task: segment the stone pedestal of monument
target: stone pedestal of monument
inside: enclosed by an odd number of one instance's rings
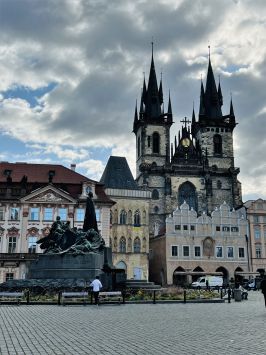
[[[31,264],[27,278],[32,279],[83,279],[87,281],[94,279],[96,275],[101,275],[104,262],[104,253],[87,253],[89,254],[75,256],[71,254],[66,254],[62,255],[56,254],[44,254],[39,256],[38,260],[37,260]]]
[[[112,262],[112,255],[111,248],[104,247],[103,252],[93,253],[94,252],[79,255],[67,254],[40,254],[38,259],[31,263],[28,273],[27,279],[42,280],[57,280],[60,284],[60,279],[64,285],[65,281],[82,280],[87,283],[93,280],[98,275],[102,281],[105,288],[112,288],[112,277],[108,275],[110,270],[114,269]]]

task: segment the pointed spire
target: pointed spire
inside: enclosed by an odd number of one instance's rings
[[[235,117],[233,105],[232,101],[232,97],[231,95],[230,106],[230,115],[231,117]]]
[[[137,106],[137,101],[136,99],[135,111],[134,120],[134,125],[138,120]]]
[[[143,81],[142,96],[141,95],[142,103],[146,104],[144,103],[146,103],[146,98],[147,92],[145,78],[145,73],[143,73],[144,75]]]
[[[204,104],[205,98],[204,100],[205,96],[204,89],[202,78],[201,79],[201,85],[200,98],[200,102],[199,115],[201,116],[205,115],[205,108]]]
[[[192,118],[191,122],[192,120],[191,129],[192,137],[194,137],[196,132],[196,126],[195,128],[196,124],[196,121],[194,107],[194,100],[193,102],[193,109],[192,114]]]
[[[217,118],[222,117],[221,107],[220,106],[217,89],[215,81],[210,58],[210,52],[209,54],[209,60],[207,76],[206,82],[205,95],[205,106],[206,114],[208,118]]]
[[[195,117],[194,104],[193,102],[193,106],[192,117],[192,125],[195,124],[196,120]]]
[[[221,107],[223,104],[223,98],[220,82],[220,76],[219,74],[219,78],[218,91],[218,97],[220,105]]]
[[[143,100],[144,102],[143,97],[143,89],[142,91],[140,105],[140,111],[139,111],[141,115],[144,111],[144,105]]]
[[[159,90],[159,96],[160,104],[164,103],[163,102],[163,95],[162,80],[162,73],[161,71],[161,76]]]
[[[161,112],[161,105],[157,81],[155,68],[153,54],[153,41],[152,44],[152,54],[150,72],[149,76],[147,92],[146,93],[145,110],[146,114],[151,118],[156,118],[160,116]]]
[[[168,109],[168,115],[172,115],[172,109],[171,102],[170,91],[169,89],[169,94]]]

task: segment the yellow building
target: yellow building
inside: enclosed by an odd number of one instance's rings
[[[151,196],[151,192],[139,188],[134,180],[126,160],[124,157],[118,157],[110,156],[106,167],[100,182],[104,184],[106,195],[117,203],[111,208],[110,227],[111,225],[110,238],[110,245],[112,246],[113,262],[115,266],[126,270],[127,279],[148,280],[148,264],[149,242],[149,200]]]

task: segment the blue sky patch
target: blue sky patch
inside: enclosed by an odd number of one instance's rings
[[[58,84],[56,82],[52,82],[45,86],[41,87],[33,90],[29,87],[19,85],[15,86],[8,90],[1,92],[1,95],[2,93],[4,99],[14,99],[18,98],[24,100],[28,102],[31,108],[38,106],[40,104],[38,100],[40,98],[46,94],[52,91]]]

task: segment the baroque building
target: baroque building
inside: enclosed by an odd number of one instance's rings
[[[71,170],[60,165],[16,163],[0,162],[0,282],[16,278],[25,278],[30,261],[36,259],[38,253],[42,252],[37,242],[41,238],[47,235],[54,220],[59,215],[63,223],[69,221],[71,227],[83,228],[87,194],[90,190],[93,194],[99,231],[103,237],[107,246],[109,246],[110,236],[110,209],[114,202],[105,194],[102,184],[87,178],[74,171],[74,165]]]
[[[148,280],[149,270],[149,262],[148,258],[149,248],[149,200],[152,192],[143,190],[136,184],[125,158],[121,157],[111,156],[109,159],[100,181],[105,186],[105,192],[116,204],[112,206],[111,210],[110,227],[111,225],[110,236],[110,244],[112,248],[113,264],[120,269],[125,269],[128,279],[144,280]]]

